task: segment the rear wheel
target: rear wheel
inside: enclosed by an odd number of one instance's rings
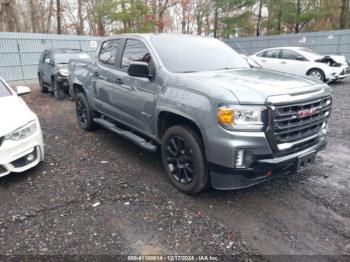
[[[76,97],[76,113],[79,124],[82,129],[86,131],[90,131],[96,129],[97,124],[93,121],[94,113],[91,109],[85,96],[83,93],[79,93]]]
[[[323,71],[319,69],[315,68],[316,69],[312,69],[308,71],[307,75],[316,79],[323,81],[325,81],[325,75]]]
[[[48,93],[48,88],[45,86],[44,85],[43,81],[40,75],[38,75],[39,85],[40,91],[43,93]]]
[[[181,191],[189,194],[193,194],[204,190],[208,185],[208,172],[202,143],[196,133],[186,126],[172,126],[165,133],[162,145],[162,162],[169,179],[173,185]]]

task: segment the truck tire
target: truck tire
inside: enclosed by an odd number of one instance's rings
[[[307,72],[307,74],[308,76],[318,79],[322,81],[325,81],[325,76],[324,72],[321,69],[315,68],[311,69]]]
[[[96,129],[97,125],[94,121],[93,119],[94,117],[94,113],[91,109],[85,96],[83,93],[78,93],[76,97],[76,111],[77,119],[81,128],[85,131],[91,131]]]
[[[54,95],[57,100],[61,100],[64,99],[65,95],[64,90],[61,89],[63,88],[60,88],[56,81],[53,81],[53,91]]]
[[[38,75],[39,85],[39,86],[41,93],[48,93],[48,89],[45,85],[44,87],[44,84],[40,75]]]
[[[187,126],[178,125],[169,128],[165,133],[161,149],[162,161],[164,168],[172,184],[181,191],[188,194],[193,194],[202,191],[207,188],[209,181],[208,169],[205,158],[203,146],[201,141],[195,132],[194,132]]]

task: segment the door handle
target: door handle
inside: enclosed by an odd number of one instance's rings
[[[117,84],[123,85],[121,84],[123,84],[123,80],[121,78],[117,78],[114,82]]]
[[[95,77],[99,77],[100,76],[98,72],[94,72],[93,75]]]
[[[261,60],[261,62],[266,62],[266,60]]]
[[[283,64],[287,64],[287,62],[280,62]]]

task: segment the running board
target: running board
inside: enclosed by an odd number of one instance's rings
[[[148,142],[143,138],[129,131],[120,128],[111,122],[105,119],[101,118],[94,118],[93,120],[100,125],[113,132],[114,133],[130,140],[144,149],[149,151],[154,152],[157,150],[157,146],[153,144]]]

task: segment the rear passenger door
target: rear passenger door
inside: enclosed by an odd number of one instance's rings
[[[115,109],[117,106],[117,102],[114,95],[114,90],[118,88],[119,83],[116,81],[116,77],[115,75],[118,68],[116,63],[118,55],[121,50],[119,49],[122,43],[122,39],[111,39],[103,42],[100,49],[97,59],[95,68],[93,72],[94,92],[94,97],[97,110],[102,113],[110,117],[115,118],[118,114]]]
[[[271,49],[273,50],[268,50],[262,53],[258,58],[258,60],[263,67],[264,68],[266,69],[279,71],[280,67],[280,50],[278,49]]]

